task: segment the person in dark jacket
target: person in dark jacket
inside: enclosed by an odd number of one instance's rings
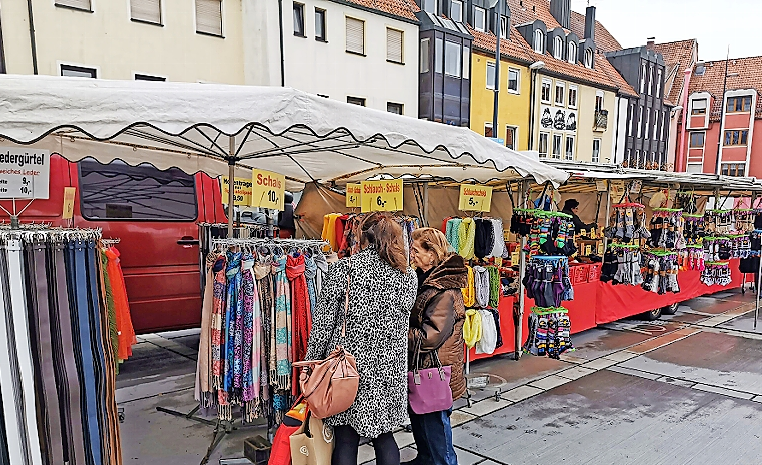
[[[571,198],[566,200],[562,212],[572,216],[572,221],[574,224],[575,229],[575,233],[580,233],[583,229],[590,231],[597,228],[599,226],[595,223],[586,224],[579,218],[578,214],[579,206],[579,202],[575,199]]]
[[[462,329],[465,318],[465,310],[461,288],[467,287],[467,269],[461,256],[448,252],[448,243],[442,231],[431,228],[422,228],[414,231],[411,259],[418,272],[418,295],[411,314],[408,338],[408,369],[413,371],[417,357],[419,369],[436,367],[435,351],[442,366],[451,366],[451,379],[450,386],[455,400],[459,398],[466,392],[466,382],[463,371],[464,347]],[[450,419],[452,407],[446,410],[422,415],[409,411],[418,456],[411,463],[418,465],[457,465],[457,457],[453,446]]]

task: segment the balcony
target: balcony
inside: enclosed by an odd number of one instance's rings
[[[608,121],[608,110],[596,110],[594,120],[594,125],[593,130],[598,132],[602,132],[607,129]]]

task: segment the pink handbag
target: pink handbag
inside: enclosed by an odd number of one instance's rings
[[[450,409],[453,405],[453,398],[450,386],[451,366],[442,366],[436,350],[432,353],[438,367],[427,369],[419,370],[420,356],[420,341],[415,352],[416,361],[414,370],[408,373],[408,399],[411,410],[415,413],[421,415]]]

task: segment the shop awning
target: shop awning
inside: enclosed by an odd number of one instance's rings
[[[348,104],[287,88],[134,81],[117,81],[41,76],[8,76],[0,76],[0,137],[14,143],[49,149],[73,161],[91,157],[105,163],[120,159],[132,165],[149,163],[161,169],[176,167],[188,173],[203,171],[213,176],[227,174],[231,163],[237,166],[242,177],[251,176],[244,170],[254,167],[286,175],[289,190],[299,190],[305,183],[314,181],[340,184],[381,175],[427,175],[480,182],[529,178],[541,184],[547,182],[559,185],[569,177],[566,172],[500,145],[466,128],[449,126]]]

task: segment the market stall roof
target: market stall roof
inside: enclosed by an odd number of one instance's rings
[[[466,128],[445,125],[366,108],[320,97],[289,88],[135,81],[116,81],[58,77],[0,75],[0,138],[16,143],[49,149],[73,161],[88,157],[104,162],[120,159],[130,164],[149,163],[161,169],[177,167],[188,173],[203,171],[213,176],[228,173],[228,165],[235,163],[240,169],[255,168],[273,171],[287,176],[287,189],[298,190],[307,182],[341,183],[386,174],[394,176],[424,174],[461,181],[470,180],[481,182],[531,177],[538,183],[551,182],[557,186],[569,178],[567,173],[487,139]]]

